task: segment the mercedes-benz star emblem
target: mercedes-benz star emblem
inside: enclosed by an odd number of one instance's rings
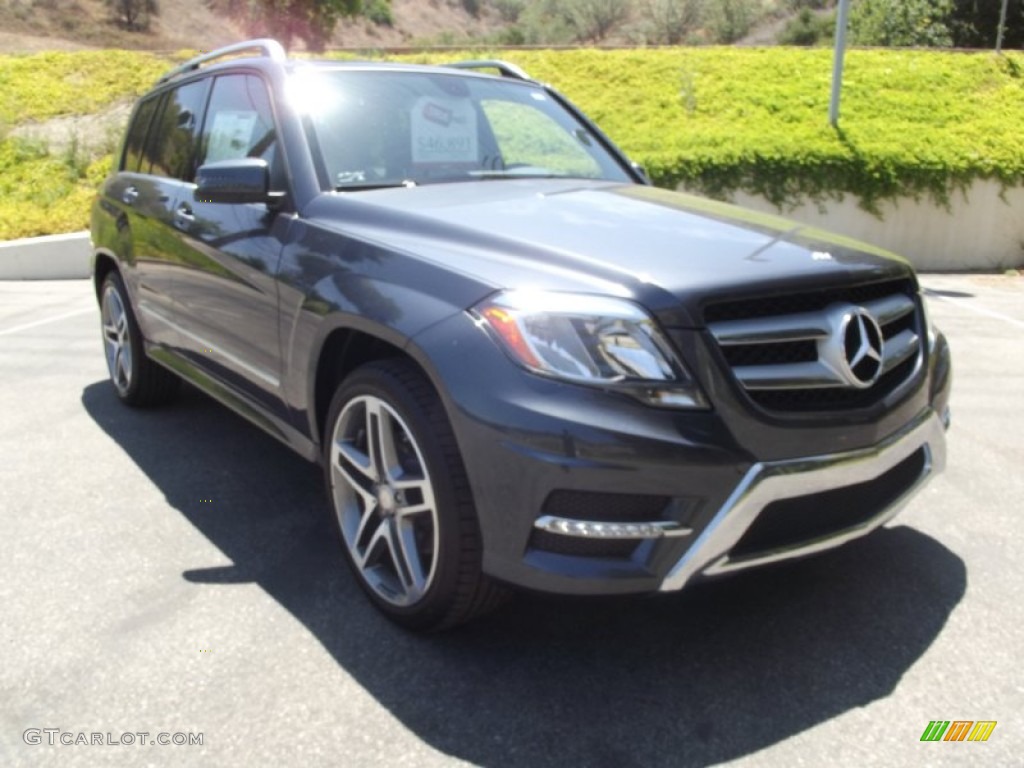
[[[837,374],[847,386],[862,389],[870,387],[882,373],[884,341],[880,327],[870,312],[862,307],[847,305],[836,305],[831,308],[830,314],[832,333],[823,343],[820,349],[823,362]]]
[[[848,371],[851,375],[851,383],[860,387],[868,387],[876,381],[881,371],[883,342],[880,328],[874,318],[865,310],[858,307],[848,316],[844,336],[844,348]]]

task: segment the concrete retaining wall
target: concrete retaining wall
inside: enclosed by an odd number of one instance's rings
[[[0,279],[71,279],[88,277],[90,273],[90,241],[88,232],[73,233],[7,241],[0,242]]]
[[[882,220],[858,207],[856,199],[850,196],[840,202],[829,201],[820,208],[814,204],[806,204],[793,211],[781,212],[785,217],[886,248],[909,259],[918,270],[947,272],[1010,269],[1024,266],[1024,188],[1016,187],[1004,191],[997,182],[976,181],[965,195],[954,193],[948,211],[937,206],[927,198],[917,201],[906,199],[881,204]],[[780,214],[775,206],[762,198],[740,192],[734,199],[737,204],[767,212]]]

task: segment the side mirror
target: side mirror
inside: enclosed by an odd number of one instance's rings
[[[279,196],[270,192],[269,169],[265,160],[257,158],[242,158],[209,163],[202,166],[197,171],[194,198],[196,202],[213,203],[271,203],[276,201]]]

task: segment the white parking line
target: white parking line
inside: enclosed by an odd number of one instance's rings
[[[976,305],[964,299],[941,295],[941,293],[926,288],[925,293],[929,299],[937,300],[950,303],[978,314],[1001,320],[1012,325],[1020,328],[1024,328],[1024,322],[1012,317]]]
[[[83,309],[70,312],[44,319],[6,329],[0,331],[0,336],[10,335],[21,331],[48,324],[76,316],[97,311],[95,307]]]

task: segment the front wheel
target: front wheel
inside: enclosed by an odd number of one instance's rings
[[[326,480],[337,527],[347,559],[365,592],[385,615],[406,627],[423,630],[440,629],[464,622],[498,604],[506,591],[482,574],[480,536],[472,495],[455,439],[442,405],[431,384],[413,363],[405,360],[386,360],[363,365],[346,379],[335,394],[328,415],[325,450]]]

